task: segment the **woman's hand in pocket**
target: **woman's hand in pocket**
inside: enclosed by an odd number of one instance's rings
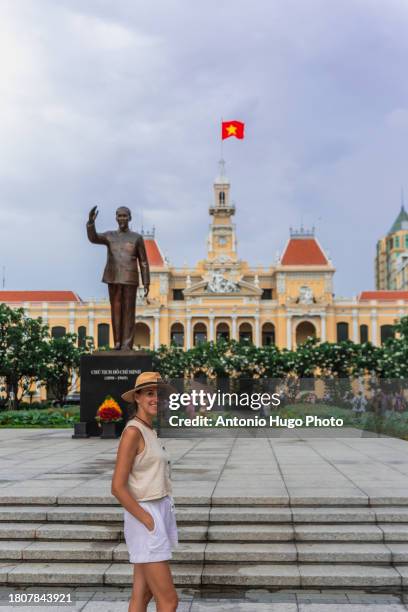
[[[145,516],[143,522],[143,523],[148,530],[149,531],[151,532],[154,531],[155,526],[155,522],[153,517],[149,512],[145,512]]]

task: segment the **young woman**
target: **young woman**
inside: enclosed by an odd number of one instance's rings
[[[129,604],[129,612],[145,612],[149,601],[154,598],[158,612],[173,612],[177,610],[178,600],[168,561],[172,556],[172,548],[178,544],[177,530],[170,478],[170,461],[165,449],[152,426],[153,417],[157,414],[158,404],[158,390],[169,388],[156,372],[144,372],[136,378],[135,388],[122,395],[122,399],[136,404],[136,412],[126,424],[119,444],[116,463],[112,481],[112,493],[124,507],[124,533],[129,555],[130,562],[134,564],[132,596]]]

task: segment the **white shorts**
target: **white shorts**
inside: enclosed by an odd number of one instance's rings
[[[124,509],[124,535],[129,554],[129,560],[131,564],[164,561],[172,558],[172,550],[178,543],[178,537],[174,503],[173,498],[168,496],[155,500],[138,502],[145,510],[151,514],[154,520],[154,529],[150,532],[145,525]]]

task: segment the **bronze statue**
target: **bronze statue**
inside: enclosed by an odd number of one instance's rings
[[[149,267],[143,237],[139,234],[130,230],[129,225],[131,218],[131,211],[126,207],[119,207],[116,212],[116,219],[118,223],[118,230],[109,231],[102,233],[97,233],[95,227],[95,221],[98,214],[97,206],[93,206],[89,214],[89,219],[87,223],[87,234],[90,241],[95,244],[103,244],[108,247],[107,262],[103,276],[102,281],[108,284],[114,342],[115,350],[133,350],[135,327],[136,294],[139,283],[138,264],[140,268],[141,276],[144,288],[144,296],[147,297],[149,291],[150,279]]]

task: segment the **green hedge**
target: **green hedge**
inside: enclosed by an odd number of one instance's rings
[[[72,428],[75,423],[79,422],[79,407],[73,406],[59,408],[37,409],[24,410],[4,411],[0,411],[0,428]]]
[[[320,404],[300,403],[298,404],[289,404],[285,406],[277,412],[282,418],[304,418],[305,416],[314,415],[321,418],[328,418],[333,417],[343,419],[344,427],[359,427],[359,420],[355,417],[353,412],[349,409],[341,408],[337,406],[329,406],[325,404]]]
[[[298,404],[285,406],[278,414],[283,417],[303,417],[307,415],[314,415],[324,418],[334,417],[343,419],[345,427],[352,427],[398,438],[408,441],[408,412],[400,413],[389,413],[386,417],[381,417],[371,412],[364,413],[360,416],[357,416],[349,409],[340,408],[336,406],[329,406],[322,404]]]
[[[372,413],[364,414],[361,420],[360,427],[366,430],[406,440],[408,440],[408,413],[392,413],[386,417],[380,417]]]

